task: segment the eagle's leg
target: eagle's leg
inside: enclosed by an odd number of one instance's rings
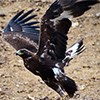
[[[56,90],[57,92],[62,98],[68,95],[66,92],[66,91],[63,90],[59,84],[58,87]]]
[[[60,96],[61,96],[61,100],[69,100],[70,97],[68,95],[66,91],[65,91],[59,86],[58,90],[57,90]]]
[[[68,96],[67,92],[63,89],[62,88],[59,84],[59,83],[49,81],[49,82],[45,80],[44,82],[51,88],[57,92],[62,98],[62,100],[68,100]]]

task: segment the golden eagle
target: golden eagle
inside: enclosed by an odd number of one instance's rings
[[[25,67],[34,74],[40,76],[45,83],[51,88],[57,92],[61,97],[66,97],[66,91],[71,98],[77,90],[77,86],[75,82],[70,78],[65,75],[64,70],[64,66],[68,65],[69,61],[76,55],[80,54],[84,49],[83,41],[82,39],[77,42],[68,49],[66,49],[67,42],[68,36],[67,38],[67,34],[72,23],[69,19],[71,17],[77,17],[83,14],[86,10],[90,9],[92,4],[93,5],[95,4],[99,1],[95,0],[56,0],[49,8],[41,19],[40,28],[39,28],[37,24],[39,22],[35,21],[29,22],[29,20],[37,16],[35,15],[28,16],[32,13],[33,9],[23,14],[23,10],[15,15],[8,24],[5,28],[3,32],[3,35],[6,41],[9,43],[17,50],[16,55],[19,55],[23,59]]]

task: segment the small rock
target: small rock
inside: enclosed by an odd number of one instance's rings
[[[27,99],[30,100],[35,100],[35,98],[31,96],[29,95],[31,94],[28,94]]]
[[[17,83],[16,87],[20,87],[19,83],[18,85]]]
[[[77,99],[81,96],[80,95],[79,93],[76,93],[74,97]]]
[[[79,85],[79,90],[84,90],[86,86],[85,85],[81,85],[80,87]]]
[[[6,61],[6,59],[2,57],[0,57],[0,65],[4,64]]]
[[[23,63],[23,60],[18,60],[19,63]]]
[[[83,68],[90,68],[92,67],[88,65],[84,65]]]
[[[50,100],[47,96],[42,99],[39,100]]]
[[[5,94],[1,88],[0,89],[0,95],[4,95]]]
[[[45,82],[40,79],[37,80],[42,84],[45,84],[43,83]]]
[[[100,17],[100,12],[98,12],[98,14],[97,12],[95,16],[98,18]]]
[[[79,22],[73,22],[72,25],[73,29],[74,28],[79,26]]]
[[[5,17],[7,15],[2,12],[0,12],[0,17]]]
[[[1,87],[0,89],[0,93],[2,91]]]

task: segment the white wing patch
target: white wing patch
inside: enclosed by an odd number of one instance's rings
[[[83,47],[84,47],[84,45],[80,47],[79,47],[79,43],[77,43],[75,44],[69,48],[66,52],[66,54],[69,54],[65,57],[69,57],[70,59],[76,56],[77,55],[79,55],[77,54],[86,48],[81,49],[79,48]],[[79,49],[80,49],[79,52],[76,51]]]
[[[59,68],[60,68],[60,67],[59,63],[56,63],[55,66]]]
[[[68,52],[72,50],[73,54],[74,53],[77,51],[79,44],[80,43],[76,43],[76,44],[69,48],[66,52]]]
[[[55,76],[59,76],[61,72],[60,69],[56,68],[53,68],[53,73],[54,71]]]
[[[42,53],[40,57],[43,58],[45,58],[45,53]]]
[[[14,31],[12,27],[9,28],[11,29],[9,30]]]
[[[66,51],[65,56],[66,57],[62,60],[62,64],[63,63],[68,66],[70,60],[75,57],[75,56],[79,54],[85,50],[85,45],[84,45],[82,40],[84,39],[81,39],[81,40],[74,44]]]

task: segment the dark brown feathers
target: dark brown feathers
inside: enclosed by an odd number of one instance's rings
[[[68,11],[71,13],[68,13],[74,17],[77,17],[83,14],[83,13],[91,8],[91,6],[99,2],[98,0],[57,0],[60,4],[62,7],[64,11]]]
[[[47,41],[50,41],[50,45],[52,45],[52,48],[51,48],[54,52],[56,57],[58,58],[56,59],[63,59],[65,57],[65,53],[66,49],[67,39],[68,39],[66,35],[71,25],[71,21],[66,18],[61,20],[59,20],[54,26],[54,22],[51,21],[46,19],[42,20],[41,27],[41,31],[40,44],[38,53],[40,54],[43,53],[44,49],[45,49],[44,46],[46,46]]]
[[[98,0],[56,0],[49,8],[45,14],[44,13],[44,17],[46,17],[46,19],[55,19],[55,21],[57,17],[57,20],[64,18],[76,17],[80,16],[86,11],[90,9],[92,5],[97,4],[95,3],[100,3],[100,1]]]
[[[68,38],[67,35],[72,23],[69,19],[71,16],[76,17],[80,16],[81,15],[86,11],[92,7],[90,6],[99,2],[96,0],[56,0],[49,8],[44,15],[41,20],[40,29],[40,33],[39,32],[37,24],[39,22],[35,21],[30,21],[31,19],[36,17],[36,15],[34,15],[28,16],[32,13],[33,9],[23,14],[23,10],[15,15],[8,24],[4,30],[3,35],[6,41],[12,45],[17,51],[16,54],[20,56],[23,59],[25,67],[34,74],[40,76],[45,83],[51,88],[57,92],[61,97],[66,97],[66,92],[71,97],[73,97],[75,92],[77,91],[77,86],[74,80],[66,76],[64,72],[64,67],[69,64],[70,60],[74,58],[74,56],[78,55],[79,54],[85,50],[83,43],[83,39],[80,40],[70,47],[71,48],[66,49],[67,42]],[[39,35],[39,33],[40,34],[40,38]],[[39,42],[39,44],[36,43]],[[65,100],[68,98],[64,99]]]
[[[50,7],[46,12],[43,17],[42,20],[41,25],[41,29],[40,42],[38,54],[41,54],[44,50],[44,46],[46,46],[46,42],[49,41],[50,41],[50,42],[53,47],[52,49],[57,59],[63,59],[65,56],[66,47],[67,43],[67,38],[68,40],[67,34],[72,23],[71,22],[68,18],[72,16],[75,17],[77,17],[81,15],[87,10],[91,7],[90,6],[95,4],[98,3],[98,0],[56,0]]]
[[[24,48],[25,48],[31,51],[36,52],[38,45],[37,46],[39,36],[39,32],[38,28],[39,28],[36,24],[40,22],[34,21],[29,21],[35,17],[37,16],[35,15],[28,16],[34,11],[32,10],[31,10],[23,14],[24,10],[23,10],[21,11],[14,16],[10,21],[3,31],[3,36],[5,40],[9,43],[17,50]]]

